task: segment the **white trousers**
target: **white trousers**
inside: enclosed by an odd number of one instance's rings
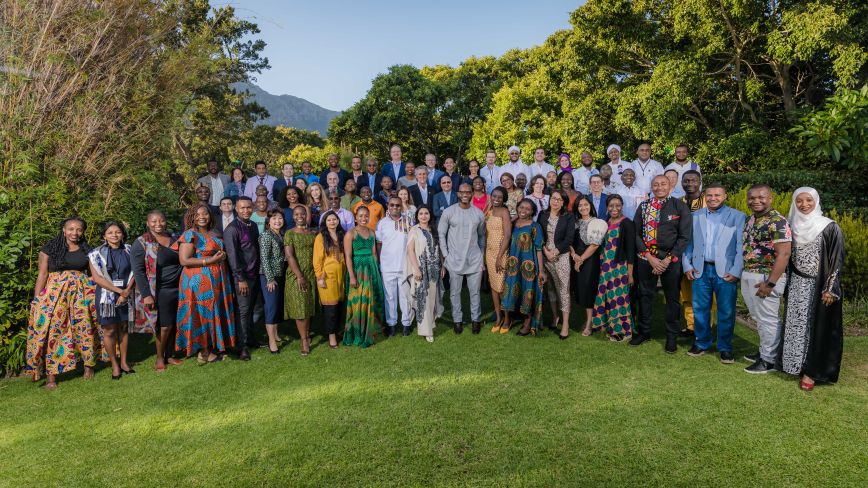
[[[745,271],[741,275],[741,288],[742,296],[747,306],[751,316],[756,323],[760,342],[760,355],[763,360],[770,363],[774,363],[777,357],[781,329],[779,316],[781,299],[786,285],[786,275],[781,275],[772,292],[768,297],[762,298],[756,295],[756,285],[767,280],[767,275]]]
[[[406,294],[401,284],[403,276],[403,272],[381,272],[384,289],[385,303],[385,315],[387,326],[392,327],[396,326],[398,318],[398,309],[399,303],[402,317],[402,326],[409,327],[412,322],[413,316],[408,303]]]

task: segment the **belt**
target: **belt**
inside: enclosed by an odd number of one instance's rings
[[[717,264],[713,261],[705,261],[705,265],[711,265],[713,266]]]

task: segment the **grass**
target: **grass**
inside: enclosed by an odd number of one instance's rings
[[[552,332],[540,338],[465,333],[457,337],[441,323],[434,345],[416,336],[386,340],[365,351],[347,347],[332,351],[321,342],[306,359],[298,356],[298,342],[293,339],[279,356],[260,349],[250,362],[229,361],[199,367],[191,362],[158,375],[152,371],[153,357],[146,338],[137,337],[138,374],[111,382],[109,369],[100,370],[93,381],[65,377],[56,392],[46,392],[22,378],[0,382],[0,485],[5,486],[415,486],[863,486],[868,476],[868,409],[868,337],[847,337],[841,379],[837,385],[802,393],[793,379],[777,374],[756,377],[742,372],[745,361],[724,367],[713,354],[697,358],[662,353],[659,317],[653,342],[636,348],[611,343],[599,336],[558,341]],[[756,334],[738,325],[734,344],[739,355],[756,350]]]

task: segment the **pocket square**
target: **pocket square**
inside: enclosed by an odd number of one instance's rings
[[[672,215],[668,216],[668,218],[669,221],[676,220],[680,219],[680,216],[678,215]]]

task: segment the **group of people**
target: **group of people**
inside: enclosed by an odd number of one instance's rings
[[[155,333],[157,372],[193,356],[201,364],[220,361],[233,349],[240,360],[249,360],[253,348],[266,347],[274,354],[280,353],[279,322],[293,320],[299,333],[301,355],[309,355],[314,318],[333,349],[342,345],[368,347],[384,337],[416,333],[431,343],[448,288],[453,332],[460,335],[468,323],[474,335],[482,331],[481,290],[490,289],[494,308],[491,333],[507,334],[519,319],[518,336],[537,335],[545,327],[568,339],[573,307],[584,312],[583,337],[600,332],[610,340],[640,346],[651,338],[653,310],[659,287],[665,299],[665,353],[676,353],[678,336],[694,336],[688,356],[701,356],[715,344],[721,364],[734,363],[732,343],[738,285],[759,332],[760,348],[745,371],[762,374],[776,369],[800,377],[802,389],[837,381],[842,351],[841,275],[843,262],[843,236],[837,224],[822,214],[819,195],[811,188],[796,189],[788,218],[774,211],[771,187],[757,183],[748,192],[749,217],[727,205],[726,189],[718,183],[703,185],[700,167],[689,160],[686,146],[677,147],[674,162],[666,167],[650,158],[650,146],[642,144],[634,161],[625,161],[617,144],[607,148],[608,163],[595,169],[590,153],[583,153],[578,168],[565,153],[551,166],[542,147],[535,149],[531,164],[524,163],[517,145],[507,149],[508,161],[497,166],[495,150],[486,152],[484,166],[470,160],[468,175],[459,175],[453,158],[444,159],[442,171],[431,153],[419,167],[403,160],[400,146],[390,147],[390,160],[381,166],[373,159],[352,158],[350,172],[339,166],[337,155],[329,155],[327,169],[317,177],[305,161],[299,174],[287,163],[278,179],[268,174],[266,163],[258,161],[250,178],[236,167],[226,176],[212,160],[196,191],[198,201],[185,212],[181,234],[170,233],[165,215],[156,209],[147,215],[147,231],[127,245],[126,228],[116,221],[104,225],[101,245],[92,249],[83,238],[87,224],[76,216],[63,221],[58,235],[42,247],[28,333],[27,369],[35,381],[47,374],[46,388],[56,388],[56,376],[83,363],[88,378],[97,358],[111,361],[113,380],[134,372],[127,361],[127,332]],[[467,322],[460,297],[467,288],[471,313]],[[258,323],[264,324],[268,344],[258,343]],[[547,300],[552,320],[544,325],[543,312]],[[782,299],[787,303],[783,317],[777,312]],[[687,329],[680,326],[683,311]]]

